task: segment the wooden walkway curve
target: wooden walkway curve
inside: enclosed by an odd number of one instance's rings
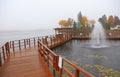
[[[66,42],[72,39],[72,37],[71,35],[67,35],[59,34],[57,35],[47,36],[32,38],[17,40],[12,41],[8,42],[7,42],[1,47],[0,48],[0,77],[81,77],[83,75],[89,77],[95,77],[95,76],[83,69],[79,67],[73,63],[62,56],[58,55],[51,50],[50,48],[53,48]],[[59,58],[62,58],[61,67],[59,67]],[[74,70],[72,70],[68,68],[72,68]]]
[[[2,69],[0,73],[0,77],[53,77],[53,76],[49,69],[48,68],[48,67],[44,61],[42,57],[37,50],[37,48],[35,47],[33,47],[25,50],[21,50],[21,52],[19,52],[15,53],[15,55],[13,54],[10,56],[7,62],[1,69]]]

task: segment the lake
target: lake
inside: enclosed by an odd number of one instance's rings
[[[65,57],[79,66],[94,74],[97,77],[102,77],[106,76],[111,77],[120,77],[120,41],[107,41],[109,42],[107,47],[101,48],[92,48],[88,46],[90,46],[89,42],[90,44],[89,40],[78,40],[74,39],[70,41],[53,49],[58,55],[61,55]]]
[[[5,42],[9,41],[22,39],[29,38],[37,37],[49,35],[53,35],[55,33],[54,30],[31,30],[27,31],[0,31],[0,48]]]

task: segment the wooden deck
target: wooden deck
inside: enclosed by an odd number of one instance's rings
[[[11,54],[11,55],[5,65],[1,68],[0,77],[53,77],[53,75],[48,68],[48,67],[42,57],[38,52],[37,48],[35,47],[33,47],[25,50],[21,50],[21,51],[14,54]]]
[[[60,34],[58,35],[48,36],[32,38],[18,40],[14,40],[14,41],[7,42],[1,47],[0,48],[0,77],[81,77],[81,74],[88,77],[95,77],[95,76],[83,69],[79,67],[73,63],[62,56],[58,55],[51,50],[49,49],[55,47],[64,43],[72,39],[72,36],[70,35],[64,35]],[[61,63],[62,63],[61,67],[58,66],[59,62],[59,57],[63,58]],[[72,68],[73,69],[72,71],[68,68]]]

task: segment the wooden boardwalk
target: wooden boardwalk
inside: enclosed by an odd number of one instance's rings
[[[81,74],[88,77],[95,77],[95,76],[83,69],[77,66],[73,63],[62,56],[58,55],[51,50],[49,49],[55,47],[64,43],[72,39],[72,36],[70,35],[57,34],[59,35],[48,36],[32,38],[26,39],[16,40],[8,42],[5,43],[0,49],[0,77],[81,77]],[[60,56],[62,58],[61,67],[59,67],[59,60]],[[69,68],[72,68],[73,70],[72,72]]]
[[[34,47],[24,50],[22,50],[14,54],[11,54],[11,55],[5,65],[1,68],[0,77],[53,77],[53,75],[48,68],[47,64],[45,62],[42,57],[39,53],[36,47]]]

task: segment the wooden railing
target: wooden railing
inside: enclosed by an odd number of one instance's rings
[[[7,42],[6,44],[5,42],[5,46],[4,44],[0,49],[0,67],[5,63],[5,59],[6,61],[7,59],[10,55],[10,51],[9,42]]]
[[[42,39],[43,44],[50,45],[52,46],[50,46],[51,48],[56,45],[57,46],[56,44],[51,41],[53,41],[57,39],[56,43],[58,41],[60,41],[56,38],[58,38],[62,35],[51,35],[49,36],[36,37],[32,38],[25,39],[10,41],[11,42],[7,42],[1,47],[0,48],[0,68],[3,64],[4,66],[4,64],[8,58],[9,58],[11,54],[15,54],[15,52],[20,52],[23,50],[21,49],[26,49],[37,45],[37,41],[38,39]],[[63,37],[68,38],[68,34],[66,37],[64,35]],[[48,41],[47,43],[45,42]]]
[[[19,51],[20,53],[22,49],[30,48],[30,47],[38,45],[37,44],[37,39],[39,39],[39,37],[35,37],[37,38],[30,38],[26,39],[16,40],[8,42],[7,42],[1,47],[0,48],[0,68],[3,64],[4,66],[4,64],[8,58],[9,58],[11,54],[16,54],[14,53]]]
[[[72,77],[78,77],[83,76],[87,77],[85,76],[90,77],[96,77],[85,70],[79,67],[70,61],[63,57],[54,53],[55,52],[51,50],[48,48],[52,46],[53,47],[62,43],[72,38],[70,37],[72,36],[64,36],[60,35],[62,36],[57,36],[60,38],[56,38],[56,41],[55,39],[50,41],[49,39],[50,43],[49,44],[47,43],[48,41],[45,42],[48,44],[42,44],[44,43],[43,41],[45,40],[39,39],[38,42],[38,50],[42,56],[43,56],[45,61],[49,68],[52,72],[55,77],[57,76],[62,77],[69,77],[67,76]],[[60,68],[59,66],[59,60],[60,56],[62,59],[62,64]]]
[[[82,75],[89,77],[96,77],[83,69],[77,66],[73,63],[65,58],[61,56],[62,58],[62,67],[61,69],[58,65],[59,58],[60,56],[55,54],[52,50],[49,49],[52,48],[72,39],[72,36],[71,35],[67,35],[57,34],[59,35],[54,35],[48,36],[38,37],[26,39],[16,40],[5,43],[6,44],[1,47],[0,48],[0,66],[1,68],[3,64],[4,65],[6,61],[10,56],[11,54],[15,54],[15,52],[20,52],[23,50],[21,49],[26,49],[31,47],[34,46],[38,45],[38,50],[42,56],[43,56],[45,61],[50,69],[51,70],[52,70],[54,76],[67,77],[65,76],[76,77],[80,77]]]

